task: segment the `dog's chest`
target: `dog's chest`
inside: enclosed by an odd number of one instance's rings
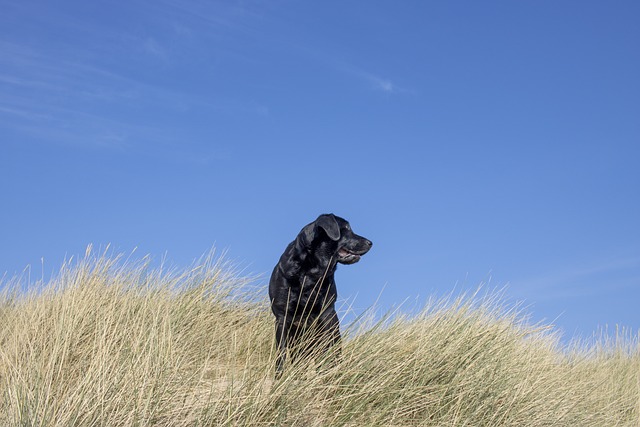
[[[293,289],[295,296],[292,294],[291,302],[299,308],[303,308],[307,311],[320,311],[325,308],[334,303],[337,297],[336,292],[336,287],[332,277],[326,277],[320,276],[320,278],[313,274],[302,276],[299,286]]]

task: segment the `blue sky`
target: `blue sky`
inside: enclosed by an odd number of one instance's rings
[[[0,274],[20,274],[30,264],[32,277],[51,276],[65,257],[83,253],[86,245],[111,246],[115,252],[149,254],[183,268],[215,246],[265,283],[282,250],[298,231],[320,213],[333,212],[350,220],[355,231],[373,240],[374,248],[358,265],[341,267],[336,275],[340,294],[359,312],[378,300],[382,308],[479,287],[505,288],[507,301],[523,301],[533,320],[554,323],[567,337],[591,335],[599,326],[619,324],[637,330],[640,326],[640,77],[640,4],[633,1],[442,2],[133,0],[129,1],[0,1]]]

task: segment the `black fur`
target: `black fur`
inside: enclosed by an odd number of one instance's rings
[[[276,364],[276,373],[279,377],[283,370],[287,349],[291,351],[292,358],[311,354],[318,350],[325,351],[340,342],[339,320],[335,308],[337,293],[334,275],[338,263],[347,264],[354,264],[372,247],[372,242],[365,238],[354,233],[347,221],[332,214],[323,214],[302,229],[294,241],[288,245],[274,269],[269,284],[269,293],[272,310],[276,318],[276,341],[278,353]],[[305,333],[306,348],[299,348],[300,339]]]

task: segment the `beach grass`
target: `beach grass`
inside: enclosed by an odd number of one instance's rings
[[[365,314],[350,325],[344,325],[343,355],[335,366],[323,365],[320,357],[288,366],[281,379],[274,380],[274,324],[264,288],[213,253],[183,271],[152,267],[149,259],[134,260],[89,250],[83,259],[66,262],[50,281],[26,284],[20,278],[5,280],[0,298],[0,426],[597,426],[640,426],[640,349],[638,337],[624,331],[570,347],[561,344],[553,327],[530,324],[517,309],[505,307],[499,296],[482,294],[434,299],[418,313]]]

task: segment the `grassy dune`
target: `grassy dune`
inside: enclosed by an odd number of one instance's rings
[[[342,361],[337,367],[317,369],[308,363],[289,367],[281,380],[273,381],[273,323],[263,289],[255,289],[230,266],[211,257],[185,272],[150,270],[147,262],[89,255],[83,260],[63,266],[56,278],[25,295],[17,283],[3,283],[5,290],[0,299],[0,426],[495,426],[640,426],[640,350],[637,339],[629,337],[569,350],[560,347],[551,329],[528,326],[516,313],[505,310],[494,299],[474,297],[434,302],[416,316],[391,315],[379,321],[362,319],[348,330]]]

